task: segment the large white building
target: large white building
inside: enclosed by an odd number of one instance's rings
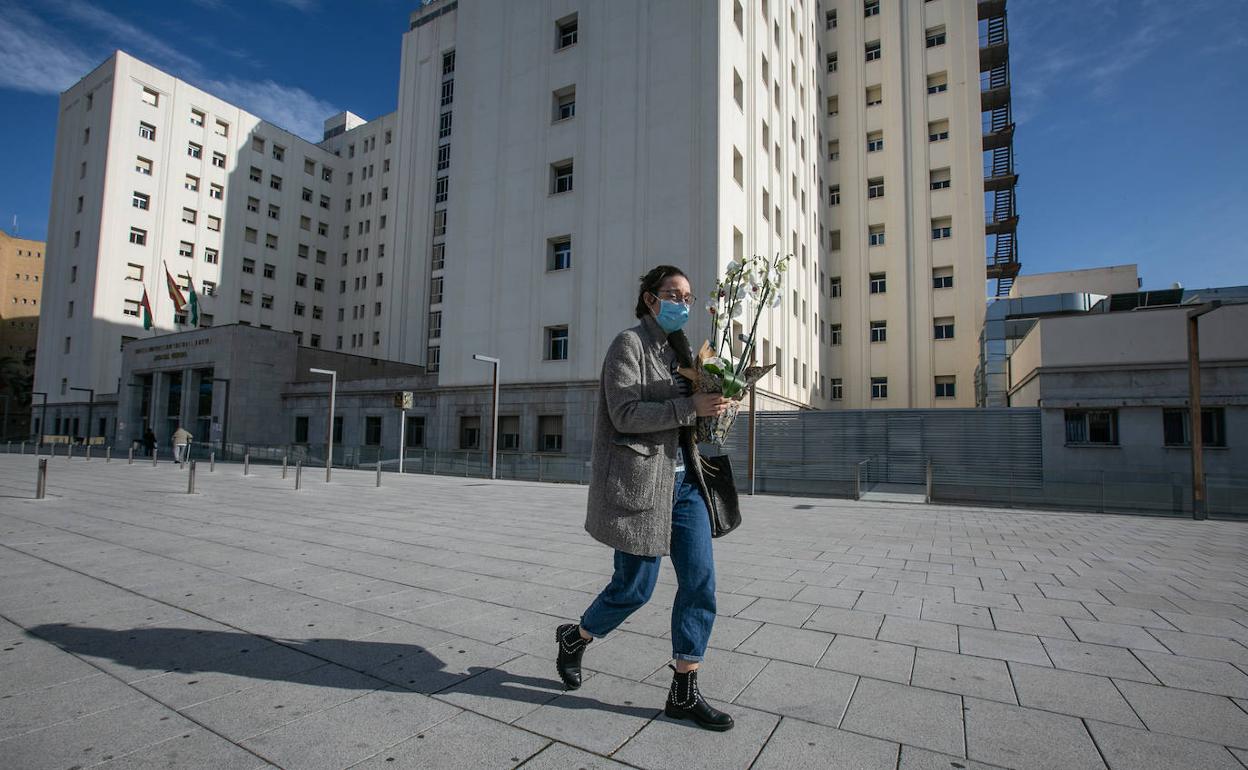
[[[981,109],[1002,103],[999,84],[991,106],[981,91],[981,68],[1004,66],[1003,0],[721,0],[717,2],[556,0],[538,5],[490,0],[436,0],[413,11],[403,44],[397,112],[366,122],[348,112],[327,120],[324,141],[311,144],[119,51],[61,96],[36,389],[65,404],[132,386],[120,380],[121,344],[177,328],[163,270],[203,291],[200,325],[243,323],[293,332],[307,346],[426,365],[446,388],[480,388],[491,374],[472,354],[499,355],[504,383],[590,404],[604,348],[632,318],[638,276],[659,262],[681,264],[702,296],[734,255],[793,253],[784,301],[760,324],[759,356],[777,369],[759,384],[763,408],[971,405],[985,295],[985,147],[1009,146],[1008,69],[1004,88],[1005,124],[981,129]],[[988,228],[1010,228],[1009,252],[992,273],[1008,280],[1014,273],[1012,165],[1004,175],[991,171],[989,195],[1008,182],[1008,216]],[[157,331],[144,332],[139,302],[145,286],[155,310]],[[981,45],[982,15],[999,21],[1000,45]],[[692,340],[709,332],[709,318],[698,311],[689,329]]]

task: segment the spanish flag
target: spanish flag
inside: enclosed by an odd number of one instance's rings
[[[175,306],[175,314],[181,314],[186,304],[186,300],[181,291],[177,283],[170,273],[167,266],[165,264],[168,293]]]

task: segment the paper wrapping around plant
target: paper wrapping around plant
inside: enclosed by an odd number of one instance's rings
[[[728,407],[721,415],[714,417],[697,417],[695,439],[699,443],[711,443],[719,446],[725,442],[735,422],[744,397],[754,383],[771,370],[775,364],[764,366],[749,366],[742,372],[741,379],[746,383],[741,392],[734,398],[729,399]],[[710,374],[699,367],[694,372],[693,382],[695,392],[721,393],[722,381],[717,375]]]

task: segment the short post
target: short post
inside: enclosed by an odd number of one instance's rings
[[[196,460],[189,460],[188,464],[188,485],[187,494],[195,494],[195,480]]]
[[[926,464],[926,486],[925,503],[931,504],[932,500],[933,465],[931,460],[929,459]]]
[[[111,449],[113,448],[109,444],[106,448],[106,463],[111,463]]]
[[[376,465],[376,487],[380,488],[381,484],[381,479],[382,463],[379,455]]]
[[[861,463],[855,464],[855,475],[854,488],[855,492],[854,497],[855,500],[860,500],[862,496],[861,489]]]
[[[282,470],[282,477],[283,479],[287,478],[288,455],[284,453],[283,457]]]
[[[127,464],[132,466],[134,458],[134,449],[133,445],[129,448],[128,455],[128,460]]]
[[[26,442],[24,441],[22,442],[21,443],[21,454],[23,454],[24,456]]]
[[[249,475],[249,464],[250,456],[249,451],[245,453],[244,458],[243,475],[245,476]]]
[[[157,468],[158,462],[158,450],[153,446],[152,453],[152,466]]]
[[[73,458],[74,445],[72,442],[67,444],[67,451],[66,456],[67,462]]]
[[[46,487],[48,464],[47,458],[40,458],[38,462],[36,489],[36,499],[44,499],[46,494]]]
[[[298,490],[301,488],[301,474],[302,462],[297,460],[295,468],[295,489]]]
[[[92,446],[89,442],[86,446],[85,455],[85,460],[90,462],[91,456],[91,450]]]
[[[215,472],[215,451],[210,452],[210,473]]]

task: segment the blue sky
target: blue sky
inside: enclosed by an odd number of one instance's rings
[[[1024,273],[1137,262],[1146,288],[1161,288],[1176,280],[1189,287],[1248,284],[1248,16],[1248,0],[1012,0],[1009,9],[1019,185],[1019,241]],[[323,118],[344,108],[370,119],[396,109],[400,38],[417,0],[185,0],[42,0],[22,3],[0,0],[0,224],[8,231],[17,214],[22,236],[45,238],[58,93],[119,48],[302,135],[317,139]]]

